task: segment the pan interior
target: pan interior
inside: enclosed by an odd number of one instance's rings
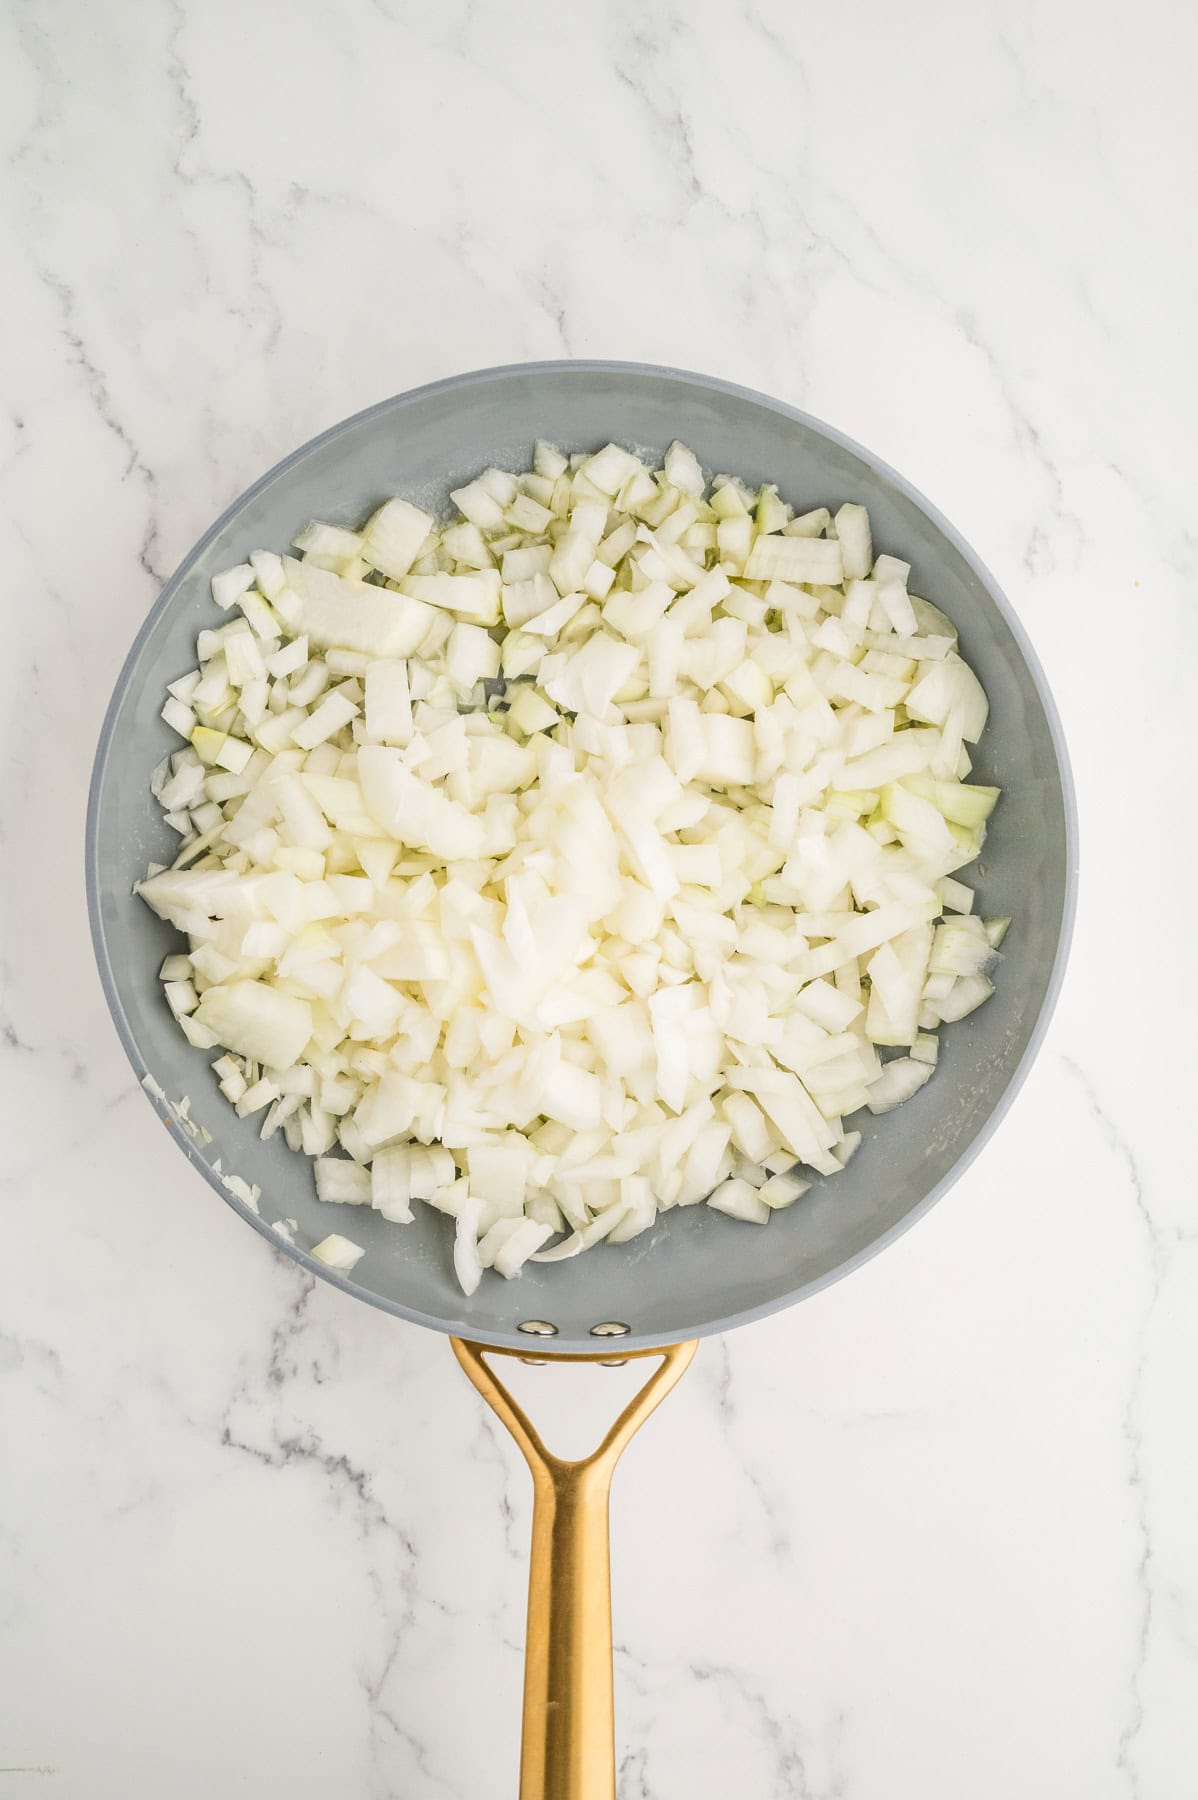
[[[296,1254],[316,1270],[305,1250],[334,1229],[366,1246],[347,1290],[411,1319],[478,1340],[528,1346],[521,1323],[541,1320],[557,1330],[538,1342],[544,1351],[594,1349],[598,1324],[627,1325],[626,1344],[666,1343],[771,1311],[833,1280],[912,1221],[957,1175],[997,1118],[1035,1048],[1057,986],[1072,904],[1072,806],[1058,725],[1037,664],[994,583],[950,527],[892,471],[824,426],[764,397],[700,377],[632,365],[567,363],[484,371],[390,400],[342,424],[293,455],[238,501],[183,562],[142,631],[117,686],[97,758],[89,816],[88,885],[97,953],[112,1012],[139,1076],[148,1074],[172,1102],[185,1094],[213,1141],[203,1149],[179,1131],[179,1141],[227,1200],[211,1162],[262,1188],[260,1229],[282,1216],[296,1219]],[[186,1044],[163,1003],[156,970],[177,936],[130,892],[149,860],[171,861],[173,838],[147,788],[151,769],[179,740],[158,717],[166,684],[194,665],[197,630],[214,621],[209,578],[258,547],[283,548],[311,516],[354,525],[392,493],[444,511],[450,491],[488,464],[526,468],[537,436],[574,451],[614,440],[660,455],[675,436],[692,446],[706,467],[773,482],[801,510],[851,499],[869,507],[876,545],[912,564],[911,588],[947,612],[991,701],[990,723],[976,758],[974,779],[1004,789],[980,863],[966,872],[983,914],[1013,917],[993,997],[976,1014],[944,1031],[936,1077],[896,1113],[863,1123],[864,1143],[846,1170],[759,1229],[698,1207],[672,1211],[628,1246],[601,1246],[572,1262],[528,1269],[511,1283],[488,1277],[468,1301],[453,1281],[449,1221],[422,1207],[413,1226],[395,1227],[366,1208],[332,1208],[316,1201],[310,1166],[278,1138],[262,1144],[254,1119],[239,1121],[217,1092],[209,1057]]]

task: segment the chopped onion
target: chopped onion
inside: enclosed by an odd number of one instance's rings
[[[364,1253],[363,1247],[338,1234],[331,1234],[312,1247],[311,1255],[334,1270],[347,1273],[353,1269]]]
[[[538,442],[530,472],[488,469],[453,494],[460,518],[445,526],[405,498],[388,499],[362,527],[312,520],[284,556],[262,549],[211,583],[225,620],[199,632],[198,666],[170,682],[161,717],[184,742],[155,769],[150,786],[182,841],[174,867],[151,866],[138,891],[188,942],[160,965],[166,1003],[236,1109],[314,1160],[317,1197],[407,1225],[418,1202],[452,1218],[454,1271],[469,1295],[490,1268],[504,1277],[648,1231],[663,1210],[700,1203],[756,1225],[802,1198],[810,1171],[837,1174],[861,1141],[845,1119],[898,1106],[934,1074],[941,1025],[965,1018],[993,992],[989,971],[1009,921],[980,919],[959,872],[978,857],[998,790],[967,781],[988,703],[942,612],[909,590],[910,565],[875,549],[865,507],[793,509],[770,484],[756,491],[724,474],[709,487],[695,453],[675,441],[658,470],[619,443],[571,456]],[[312,1250],[329,1267],[351,1270],[363,1251],[335,1233]]]

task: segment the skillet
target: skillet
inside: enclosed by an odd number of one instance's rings
[[[515,1436],[533,1471],[535,1493],[521,1800],[608,1800],[614,1793],[606,1489],[620,1448],[685,1367],[698,1337],[756,1320],[818,1291],[885,1247],[920,1217],[973,1160],[1011,1102],[1042,1039],[1063,972],[1074,902],[1077,827],[1068,764],[1057,715],[1034,652],[993,578],[938,512],[878,457],[788,405],[710,377],[636,364],[580,361],[519,365],[464,374],[385,401],[331,428],[282,462],[233,503],[182,562],[139,632],[116,684],[97,750],[87,816],[86,879],[93,940],[107,1000],[127,1055],[184,1152],[244,1220],[312,1273],[401,1318],[451,1335],[461,1365]],[[864,1127],[864,1142],[846,1170],[755,1230],[700,1206],[666,1213],[640,1238],[555,1265],[530,1265],[511,1283],[489,1276],[468,1300],[454,1281],[448,1221],[428,1208],[402,1229],[361,1207],[346,1227],[367,1252],[349,1276],[312,1259],[311,1246],[340,1224],[316,1199],[310,1169],[277,1137],[266,1143],[218,1097],[206,1056],[187,1045],[163,1002],[156,970],[178,939],[131,891],[150,860],[171,861],[175,841],[148,789],[150,771],[179,741],[158,716],[166,684],[192,666],[197,630],[214,622],[209,579],[259,547],[282,549],[311,516],[354,526],[393,493],[443,512],[450,492],[488,465],[526,468],[537,436],[572,452],[614,440],[660,456],[673,437],[691,445],[705,467],[778,484],[782,496],[806,508],[853,499],[869,508],[875,543],[912,564],[911,587],[949,615],[990,700],[990,720],[976,755],[974,779],[1003,789],[980,862],[967,871],[982,913],[1013,918],[993,998],[946,1033],[935,1077],[904,1107]],[[612,1360],[644,1357],[651,1377],[592,1457],[567,1464],[549,1454],[487,1356]],[[263,1190],[259,1213],[221,1183],[230,1171]],[[192,1136],[177,1107],[183,1095],[212,1140]],[[280,1216],[296,1220],[293,1244],[270,1229]]]

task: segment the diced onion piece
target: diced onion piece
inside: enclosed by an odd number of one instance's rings
[[[931,1065],[908,1057],[894,1059],[885,1065],[881,1074],[869,1087],[867,1103],[871,1112],[877,1114],[891,1110],[912,1096],[929,1078],[933,1071]]]
[[[810,1183],[793,1171],[782,1171],[769,1176],[757,1191],[760,1199],[772,1210],[779,1210],[790,1206],[809,1189]]]
[[[493,530],[504,524],[503,507],[478,481],[451,492],[450,498],[465,518],[482,530]]]
[[[359,707],[339,693],[332,693],[321,701],[305,722],[292,731],[292,741],[304,750],[310,750],[333,736],[358,715]]]
[[[213,598],[218,606],[225,610],[231,609],[255,582],[255,570],[247,563],[235,566],[214,577],[211,584]]]
[[[664,460],[664,473],[667,481],[682,492],[701,497],[705,485],[702,469],[694,453],[676,439],[667,449]]]
[[[446,670],[451,681],[464,692],[471,690],[478,681],[496,678],[499,674],[500,656],[498,643],[481,627],[464,621],[453,627],[446,648]]]
[[[312,1009],[305,1000],[272,987],[260,980],[242,980],[206,989],[199,1002],[198,1020],[217,1035],[217,1041],[239,1053],[271,1066],[286,1067],[298,1061],[312,1034]]]
[[[317,1160],[314,1166],[317,1197],[327,1203],[371,1205],[371,1172],[354,1161],[339,1158],[325,1157]]]
[[[195,1012],[199,1002],[194,986],[188,978],[180,980],[169,980],[164,983],[164,996],[171,1011],[175,1018],[180,1020]]]
[[[249,560],[259,590],[268,601],[273,601],[286,585],[286,580],[280,555],[267,550],[259,550],[251,553]]]
[[[750,1184],[743,1180],[733,1178],[724,1182],[710,1194],[707,1203],[713,1209],[750,1223],[764,1224],[769,1220],[770,1207]]]
[[[373,660],[368,663],[365,674],[365,720],[367,737],[372,742],[405,747],[410,741],[413,729],[412,709],[407,663],[399,660]]]
[[[554,445],[539,439],[534,446],[534,467],[538,475],[554,480],[563,475],[569,466],[566,458]]]
[[[394,1145],[377,1152],[370,1165],[371,1205],[392,1222],[412,1223],[413,1218],[411,1207],[411,1151],[407,1145]]]
[[[314,1258],[337,1272],[348,1273],[354,1268],[364,1253],[363,1247],[339,1234],[334,1233],[327,1236],[313,1247],[311,1253]]]
[[[388,501],[372,516],[365,529],[360,550],[365,561],[391,579],[402,580],[408,573],[434,524],[432,516],[403,499],[397,498]]]
[[[482,1212],[482,1202],[476,1197],[468,1197],[459,1209],[456,1217],[453,1258],[455,1273],[464,1294],[469,1297],[477,1290],[482,1278],[483,1266],[479,1252],[478,1228]]]
[[[961,1020],[983,1003],[993,993],[993,984],[982,973],[958,977],[949,995],[936,1003],[941,1020],[947,1023]]]
[[[494,1251],[489,1265],[508,1280],[519,1273],[525,1263],[553,1235],[551,1226],[529,1219],[522,1219],[514,1223],[515,1228],[504,1233],[503,1240]]]
[[[605,448],[582,463],[581,472],[592,485],[603,493],[614,497],[628,480],[642,470],[643,466],[637,458],[616,444],[609,443]]]
[[[847,502],[835,514],[836,531],[841,553],[843,580],[862,579],[870,574],[873,563],[872,540],[868,513],[863,506]]]

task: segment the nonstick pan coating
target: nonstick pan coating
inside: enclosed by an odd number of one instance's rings
[[[405,1318],[482,1343],[529,1349],[521,1322],[546,1321],[557,1335],[538,1339],[538,1354],[596,1349],[595,1325],[626,1324],[625,1345],[650,1346],[728,1328],[795,1302],[846,1273],[916,1220],[968,1165],[1010,1102],[1040,1041],[1059,985],[1073,910],[1076,824],[1067,761],[1054,707],[1032,650],[994,581],[946,521],[889,467],[833,430],[781,403],[709,377],[626,363],[570,362],[522,365],[467,374],[386,401],[338,425],[288,458],[232,505],[171,577],[131,650],[105,720],[93,774],[85,857],[95,952],[118,1031],[139,1077],[150,1076],[168,1099],[153,1102],[165,1118],[182,1095],[213,1140],[202,1148],[175,1122],[174,1136],[222,1197],[277,1245],[270,1221],[296,1219],[295,1260],[347,1291]],[[469,1300],[453,1280],[449,1220],[423,1207],[412,1226],[393,1226],[366,1208],[326,1207],[315,1199],[311,1167],[278,1137],[262,1144],[255,1119],[239,1120],[218,1094],[206,1054],[187,1045],[164,1004],[156,971],[178,936],[131,893],[149,860],[171,861],[175,839],[147,788],[153,766],[180,741],[158,717],[166,683],[194,666],[197,630],[215,622],[209,578],[259,547],[282,549],[311,516],[354,526],[392,493],[443,509],[449,492],[487,465],[526,467],[537,436],[574,451],[614,440],[659,454],[675,436],[691,446],[707,468],[778,483],[782,496],[802,509],[854,499],[869,507],[876,546],[912,563],[911,587],[949,614],[991,701],[990,723],[977,755],[975,779],[1004,789],[980,863],[966,872],[984,915],[1013,917],[993,997],[968,1019],[945,1029],[936,1076],[898,1112],[863,1122],[864,1142],[848,1168],[758,1229],[699,1207],[668,1212],[641,1238],[557,1265],[532,1266],[510,1283],[489,1275]],[[306,1252],[333,1229],[350,1235],[367,1250],[350,1279],[329,1272]],[[260,1218],[230,1194],[210,1166],[219,1157],[224,1169],[262,1187]]]

